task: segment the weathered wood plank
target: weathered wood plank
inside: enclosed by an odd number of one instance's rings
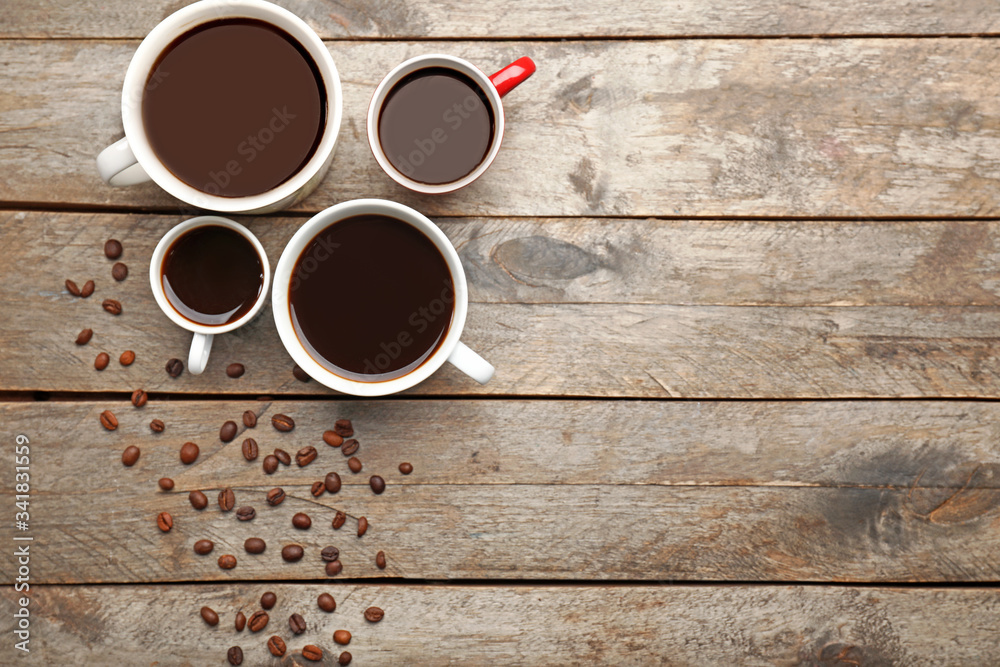
[[[240,644],[247,664],[272,664],[264,642],[274,632],[286,638],[294,664],[333,664],[342,649],[330,640],[335,629],[349,629],[353,664],[508,664],[563,665],[567,664],[776,665],[901,665],[928,667],[946,664],[985,665],[1000,661],[995,629],[1000,622],[1000,598],[996,589],[909,589],[844,587],[606,586],[419,586],[260,584],[151,587],[32,586],[31,655],[17,656],[23,664],[132,664],[141,655],[142,662],[161,665],[223,664],[228,647]],[[236,609],[253,610],[266,589],[279,597],[268,628],[260,634],[236,633],[231,623]],[[0,598],[4,635],[12,638],[14,599],[9,589]],[[303,662],[298,652],[307,642],[320,646],[326,655],[324,663]],[[308,630],[298,638],[289,634],[285,618],[296,611],[304,616]],[[314,600],[322,592],[331,592],[339,604],[333,615],[318,611]],[[208,627],[197,614],[202,604],[215,608],[223,619],[216,628]],[[372,604],[385,609],[385,618],[378,624],[367,623],[361,615]]]
[[[736,2],[681,0],[668,6],[649,0],[612,5],[593,0],[571,3],[538,3],[527,0],[512,0],[499,14],[496,6],[482,0],[408,0],[404,2],[345,0],[318,3],[307,0],[281,0],[277,2],[302,17],[325,38],[429,38],[524,37],[745,35],[940,34],[1000,32],[1000,11],[988,0],[931,1],[891,0],[875,3],[858,0],[831,2],[812,0],[790,4],[774,0],[741,0]],[[184,0],[147,0],[139,5],[122,0],[86,1],[69,4],[55,0],[7,0],[0,8],[0,37],[66,38],[71,37],[142,37],[165,16],[188,3]]]
[[[319,190],[301,204],[300,210],[317,210],[341,200],[364,196],[395,198],[437,215],[552,215],[957,216],[997,216],[1000,209],[1000,81],[997,77],[1000,43],[989,39],[899,39],[868,40],[713,40],[634,42],[340,42],[329,45],[345,82],[345,122],[332,169]],[[121,136],[120,85],[136,41],[5,41],[0,46],[8,93],[0,106],[0,157],[6,166],[0,184],[0,200],[173,208],[178,204],[151,184],[123,191],[100,184],[93,159],[100,149]],[[506,104],[508,131],[502,152],[487,174],[474,185],[444,198],[408,194],[379,171],[367,145],[363,122],[373,88],[385,72],[408,56],[433,51],[460,54],[490,70],[526,53],[536,59],[540,69]]]
[[[464,339],[500,369],[492,382],[482,388],[448,366],[411,393],[684,397],[999,396],[996,223],[868,223],[781,223],[706,223],[623,221],[554,221],[520,220],[471,220],[445,223],[469,267],[474,299]],[[0,323],[0,377],[5,390],[129,391],[141,386],[148,391],[243,393],[326,393],[318,384],[293,380],[290,361],[267,313],[237,332],[218,337],[207,374],[170,379],[162,368],[169,357],[185,358],[189,334],[171,324],[154,303],[145,274],[152,247],[178,216],[49,214],[8,212],[0,214],[0,230],[12,254],[1,270],[0,298],[8,306]],[[262,239],[273,265],[299,219],[245,219]],[[112,234],[124,242],[132,276],[116,284],[100,248]],[[115,358],[127,348],[138,353],[135,365],[98,372],[91,366],[99,350]],[[96,294],[86,301],[69,296],[62,283],[68,278],[97,280]],[[234,360],[247,364],[248,373],[236,382],[224,376],[225,366]],[[124,314],[112,318],[99,305],[107,296],[123,301]],[[96,331],[89,346],[76,346],[73,340],[84,326]],[[840,289],[840,278],[852,268],[857,274]],[[756,248],[743,240],[754,237],[768,239]],[[851,255],[841,266],[836,257]]]

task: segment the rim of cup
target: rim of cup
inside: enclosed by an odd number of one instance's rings
[[[446,54],[426,54],[411,58],[394,67],[377,86],[370,101],[367,117],[367,131],[369,146],[376,160],[385,173],[399,184],[411,190],[426,194],[444,194],[468,186],[482,175],[489,167],[497,156],[503,140],[505,119],[501,97],[489,78],[484,72],[467,60]],[[431,67],[441,67],[456,70],[472,79],[485,94],[491,105],[494,117],[494,130],[489,151],[481,163],[470,173],[458,180],[442,184],[426,184],[409,178],[392,165],[381,146],[378,134],[378,120],[386,97],[401,79],[418,70]]]
[[[389,200],[373,199],[358,199],[339,203],[318,213],[301,226],[288,242],[275,268],[272,286],[272,310],[279,336],[284,346],[295,362],[311,377],[329,388],[348,394],[360,396],[380,396],[400,392],[422,382],[442,366],[457,346],[465,324],[468,308],[468,290],[466,276],[457,251],[444,233],[433,221],[412,208]],[[451,321],[444,339],[432,355],[413,371],[391,380],[368,382],[349,379],[328,370],[311,356],[300,341],[292,323],[288,296],[293,270],[304,250],[317,234],[329,226],[347,218],[367,214],[378,214],[396,218],[414,226],[432,241],[444,257],[453,281],[455,296]]]
[[[154,297],[161,310],[177,325],[191,332],[213,335],[221,334],[237,329],[252,320],[263,308],[267,300],[272,274],[266,252],[257,237],[244,226],[227,218],[213,215],[207,215],[188,219],[174,226],[159,241],[152,254],[149,273],[150,283]],[[261,260],[264,272],[260,294],[251,309],[237,320],[218,326],[203,325],[184,318],[171,304],[167,298],[162,285],[162,265],[166,253],[174,242],[183,234],[193,229],[206,226],[222,226],[232,229],[244,237],[253,245]]]
[[[122,117],[126,139],[137,161],[155,183],[174,197],[198,207],[226,213],[253,211],[292,197],[322,170],[333,150],[342,120],[342,91],[338,71],[329,52],[317,34],[300,18],[288,10],[263,0],[201,0],[171,14],[152,29],[136,49],[125,75],[122,98]],[[327,104],[326,121],[322,138],[309,162],[289,179],[272,189],[260,194],[238,197],[223,197],[199,190],[180,180],[165,167],[150,146],[143,128],[141,106],[147,80],[155,62],[171,42],[191,29],[206,22],[228,18],[254,18],[273,24],[289,34],[306,49],[318,68],[326,90]]]

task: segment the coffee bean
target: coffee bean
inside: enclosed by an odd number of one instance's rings
[[[125,350],[120,356],[119,362],[123,366],[128,366],[132,364],[135,360],[136,356],[134,352],[130,350]]]
[[[137,446],[131,445],[122,452],[122,463],[127,467],[133,466],[139,459],[141,452]]]
[[[84,345],[88,343],[91,339],[93,335],[93,329],[86,328],[81,331],[78,335],[75,341],[77,345]]]
[[[335,422],[334,431],[339,435],[345,438],[349,438],[355,434],[351,420],[347,419],[340,419]]]
[[[334,546],[328,546],[323,548],[321,552],[321,557],[324,562],[331,562],[339,560],[339,549]]]
[[[239,363],[233,363],[227,366],[226,373],[230,378],[238,378],[242,376],[245,372],[245,368],[243,364]]]
[[[236,512],[236,516],[239,521],[250,521],[254,519],[256,515],[255,509],[250,506],[244,506],[239,508]]]
[[[207,495],[200,491],[196,490],[189,493],[189,500],[193,508],[197,510],[201,510],[207,507],[208,503]]]
[[[242,611],[237,611],[235,618],[234,627],[237,632],[242,632],[246,625],[247,620],[246,617]]]
[[[288,452],[277,447],[274,451],[274,456],[284,465],[290,465],[291,461],[291,457]]]
[[[272,489],[267,492],[266,497],[267,503],[272,506],[280,505],[286,497],[286,495],[282,488],[278,487]]]
[[[92,280],[87,280],[83,286],[80,290],[80,296],[83,298],[87,298],[93,294],[95,290],[95,282]]]
[[[320,609],[328,613],[332,613],[336,608],[336,602],[333,596],[327,593],[323,593],[318,596],[317,602]]]
[[[310,382],[311,378],[299,365],[294,365],[292,372],[294,377],[298,380],[302,382]]]
[[[104,410],[100,415],[100,422],[104,428],[110,431],[116,430],[118,426],[118,421],[114,414],[109,410]]]
[[[351,637],[351,633],[346,630],[338,630],[334,632],[333,637],[334,641],[338,644],[345,645],[349,644]]]
[[[224,554],[219,557],[218,562],[218,566],[222,569],[228,570],[235,568],[237,564],[237,560],[235,556],[230,554]]]
[[[351,457],[348,461],[348,467],[353,473],[357,473],[361,471],[363,466],[361,461],[356,457]]]
[[[161,489],[165,491],[171,491],[174,487],[174,481],[170,478],[165,477],[158,480],[158,484]]]
[[[349,457],[354,455],[359,450],[360,444],[356,439],[349,439],[344,442],[341,449],[342,453],[345,457]]]
[[[283,559],[288,562],[294,562],[298,561],[303,557],[304,553],[303,547],[297,544],[290,544],[283,547],[281,554]]]
[[[336,512],[332,521],[332,525],[333,529],[340,529],[344,524],[346,520],[346,514],[341,511],[336,511]]]
[[[201,555],[206,555],[212,552],[214,548],[214,544],[211,540],[203,539],[195,542],[193,549],[196,554]]]
[[[235,422],[231,420],[227,420],[221,427],[219,437],[222,442],[229,442],[233,440],[237,434],[238,428]]]
[[[264,611],[255,611],[248,620],[247,626],[251,632],[258,632],[264,629],[267,625],[269,621],[269,615]]]
[[[217,613],[213,610],[207,606],[203,606],[200,611],[201,616],[206,623],[211,626],[216,626],[219,622],[219,617]]]
[[[120,302],[114,299],[105,299],[102,303],[102,308],[109,313],[116,316],[121,314],[122,310],[122,306]]]
[[[268,475],[273,474],[277,469],[279,463],[277,457],[271,455],[267,455],[263,461],[263,472]]]
[[[162,532],[168,532],[172,529],[173,525],[173,521],[172,517],[169,513],[165,512],[161,512],[157,517],[157,524],[159,528]]]
[[[386,558],[384,551],[380,551],[377,552],[375,561],[378,568],[381,569],[385,569],[387,565]]]
[[[339,574],[342,570],[344,564],[339,560],[327,562],[325,568],[327,576],[335,576]]]
[[[127,265],[121,262],[116,262],[112,268],[112,276],[114,280],[119,282],[123,281],[127,278],[128,274],[128,269]]]
[[[374,623],[376,623],[382,620],[384,616],[384,611],[378,607],[373,606],[366,609],[364,613],[364,616],[367,621]]]
[[[322,438],[325,443],[332,447],[340,447],[343,443],[344,439],[333,431],[329,430],[324,432]]]
[[[300,614],[294,613],[289,617],[289,624],[291,632],[296,635],[302,634],[306,629],[306,622]]]
[[[166,371],[170,377],[175,378],[182,374],[184,368],[184,364],[180,359],[172,358],[166,363]]]
[[[340,491],[342,484],[339,474],[335,472],[329,472],[324,479],[324,484],[327,491],[332,494]]]
[[[263,553],[266,549],[266,543],[262,538],[252,537],[245,540],[244,547],[248,553],[256,555]]]
[[[368,520],[364,517],[360,517],[358,520],[358,526],[357,533],[358,537],[362,537],[366,532],[368,528]]]
[[[104,253],[108,259],[116,259],[120,257],[123,251],[122,243],[115,239],[108,239],[104,245]]]
[[[273,636],[267,641],[267,646],[270,653],[276,657],[281,657],[285,655],[286,649],[285,643],[279,636]]]
[[[288,432],[294,429],[295,424],[292,418],[283,414],[277,414],[271,417],[272,426],[279,431]]]
[[[295,514],[292,519],[292,523],[294,527],[301,530],[305,530],[311,528],[311,519],[307,514],[299,512]]]
[[[323,657],[323,653],[321,649],[315,645],[307,644],[302,648],[302,657],[311,661],[320,661]]]
[[[165,425],[163,421],[158,419],[153,419],[150,423],[150,429],[154,432],[159,433],[164,431]]]
[[[413,471],[413,465],[407,462],[399,464],[399,471],[404,475],[410,475]]]
[[[299,467],[304,467],[314,461],[318,454],[316,448],[312,446],[306,446],[298,451],[296,455],[296,461]]]
[[[254,428],[257,423],[257,414],[250,410],[248,410],[243,413],[242,420],[245,427],[250,428]]]
[[[326,489],[323,481],[315,481],[311,486],[310,492],[313,497],[320,497],[324,493]]]
[[[375,494],[379,494],[383,493],[386,487],[386,484],[383,478],[377,475],[372,475],[369,483],[372,490]]]
[[[95,361],[94,366],[96,370],[101,371],[105,369],[108,365],[110,361],[110,356],[106,353],[102,352],[97,355]]]
[[[218,505],[223,512],[227,512],[232,510],[235,504],[235,495],[231,488],[227,487],[219,492],[218,497]]]
[[[242,454],[247,461],[254,461],[258,456],[259,450],[256,441],[252,438],[246,438],[242,444]]]
[[[148,395],[145,391],[141,389],[137,389],[132,393],[131,398],[131,402],[133,406],[139,408],[143,407],[147,403],[148,399]]]
[[[277,598],[275,593],[269,591],[262,594],[260,603],[263,609],[269,610],[273,608],[277,602]]]
[[[350,664],[352,660],[352,656],[350,652],[345,651],[340,654],[338,658],[338,664],[342,666],[342,667]]]
[[[230,665],[237,666],[241,665],[244,657],[242,650],[239,646],[232,646],[227,653],[227,659]]]
[[[65,282],[65,286],[67,290],[72,296],[79,297],[81,294],[81,290],[73,280],[67,279]]]
[[[197,444],[192,442],[187,442],[180,448],[180,459],[182,463],[188,465],[195,462],[199,456],[200,450]]]

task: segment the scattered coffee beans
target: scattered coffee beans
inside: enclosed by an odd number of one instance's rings
[[[291,461],[291,456],[283,449],[278,448],[274,450],[274,455],[278,460],[278,461],[284,465],[290,465]]]
[[[201,616],[206,623],[211,626],[216,626],[219,622],[219,617],[217,613],[213,610],[207,606],[203,606],[200,611]]]
[[[372,490],[375,494],[379,494],[383,493],[386,487],[386,483],[382,477],[377,475],[373,475],[370,479],[369,483]]]
[[[203,539],[195,542],[193,549],[196,554],[201,555],[206,555],[212,552],[214,548],[214,544],[211,540]]]
[[[317,451],[315,447],[311,446],[306,446],[298,451],[296,455],[296,461],[299,467],[305,467],[315,460],[317,456]]]
[[[310,382],[311,378],[300,366],[296,365],[293,368],[293,376],[298,380],[302,382]]]
[[[344,442],[341,449],[342,453],[345,457],[349,457],[354,455],[359,450],[360,444],[356,439],[349,439]]]
[[[105,299],[102,303],[102,308],[109,313],[116,316],[121,314],[122,310],[122,306],[120,302],[114,299]]]
[[[387,565],[386,558],[384,551],[380,551],[377,552],[375,561],[378,568],[381,569],[385,569]]]
[[[357,473],[361,471],[363,466],[361,461],[356,457],[351,457],[348,461],[348,467],[353,473]]]
[[[296,635],[302,634],[306,629],[306,622],[300,614],[294,613],[289,617],[289,626],[292,633]]]
[[[324,484],[327,491],[332,494],[337,493],[340,491],[342,484],[339,474],[335,472],[329,472],[324,479]]]
[[[287,562],[297,562],[303,557],[304,553],[303,547],[297,544],[290,544],[283,547],[281,554],[283,559]]]
[[[248,410],[243,413],[242,420],[245,427],[250,428],[254,428],[257,423],[257,415],[252,411]]]
[[[159,419],[153,419],[150,423],[150,428],[153,432],[160,433],[164,431],[165,425],[163,421]]]
[[[242,611],[238,611],[235,617],[234,627],[237,632],[242,632],[246,625],[247,620],[246,617]]]
[[[222,442],[229,442],[233,440],[237,434],[238,428],[235,422],[231,420],[227,420],[221,427],[219,437]]]
[[[238,646],[232,646],[227,653],[227,659],[230,665],[237,666],[241,665],[243,661],[243,654],[242,649]]]
[[[271,417],[272,426],[279,431],[288,432],[294,429],[295,424],[292,418],[283,414],[277,414]]]
[[[258,456],[259,450],[256,441],[252,438],[248,438],[243,441],[241,450],[244,457],[247,461],[254,461]]]
[[[194,463],[198,458],[200,451],[198,445],[192,442],[187,442],[180,448],[180,459],[182,463],[188,465]]]
[[[239,508],[236,512],[236,516],[239,521],[250,521],[254,519],[256,515],[255,509],[250,506],[244,506]]]
[[[311,528],[311,519],[307,514],[299,512],[295,514],[292,519],[292,523],[294,527],[301,530],[305,530]]]
[[[328,613],[332,613],[336,608],[336,602],[333,596],[327,593],[323,593],[318,596],[317,602],[320,609]]]
[[[352,656],[350,652],[345,651],[340,654],[338,658],[338,664],[342,666],[342,667],[350,664],[352,660]]]
[[[208,498],[204,493],[198,490],[189,492],[189,500],[193,508],[197,510],[201,510],[206,508],[208,504]]]
[[[273,474],[277,469],[279,461],[274,455],[267,455],[263,461],[263,472],[268,475]]]
[[[130,350],[125,350],[120,356],[119,362],[123,366],[128,366],[134,363],[136,356],[134,352]]]
[[[81,290],[73,280],[67,279],[65,282],[65,286],[67,290],[72,296],[79,297],[81,294]]]
[[[315,481],[311,486],[310,492],[313,497],[320,497],[324,493],[326,489],[325,485],[323,481]]]
[[[122,454],[122,462],[125,466],[130,467],[134,465],[139,459],[141,452],[137,446],[131,445],[124,450]]]
[[[342,645],[346,645],[350,643],[351,637],[351,633],[346,630],[338,630],[333,633],[333,638],[335,642]]]
[[[263,609],[268,610],[272,609],[275,605],[277,601],[277,598],[275,593],[269,591],[262,594],[261,598],[260,603]]]
[[[116,430],[118,426],[118,421],[114,414],[109,410],[104,410],[100,415],[100,422],[104,428],[110,431]]]
[[[252,537],[245,540],[244,547],[248,553],[256,555],[263,553],[266,548],[266,543],[262,538]]]
[[[88,280],[83,286],[80,290],[80,296],[83,298],[87,298],[93,294],[95,289],[95,284],[93,280]]]
[[[114,280],[119,282],[123,281],[127,278],[128,274],[128,269],[127,265],[121,262],[116,262],[112,268],[112,276]]]
[[[159,487],[164,491],[171,491],[174,487],[174,481],[170,478],[165,477],[159,479],[158,482]]]
[[[230,554],[224,554],[219,557],[218,562],[218,566],[222,569],[228,570],[235,568],[237,564],[237,560],[235,556]]]
[[[183,362],[179,359],[173,358],[166,363],[166,371],[170,377],[175,378],[179,376],[183,372],[184,366]]]
[[[272,636],[267,643],[268,650],[276,657],[281,657],[285,655],[286,649],[285,642],[278,636]]]
[[[327,576],[336,576],[342,571],[343,565],[339,559],[335,561],[327,562],[325,566],[325,569]]]
[[[325,443],[332,447],[340,447],[343,443],[344,439],[333,431],[329,430],[324,432],[322,438]]]
[[[339,549],[334,546],[328,546],[323,548],[321,552],[321,559],[325,562],[331,562],[339,560]]]
[[[413,465],[407,462],[399,464],[399,471],[404,475],[410,475],[413,471]]]
[[[230,378],[238,378],[242,376],[245,372],[245,366],[240,363],[233,363],[227,366],[226,373]]]
[[[384,616],[384,612],[381,608],[373,606],[366,609],[364,613],[365,619],[370,622],[376,623],[382,620]]]
[[[332,525],[333,529],[340,529],[344,524],[346,520],[346,514],[341,511],[336,511],[334,517],[332,521]]]
[[[232,510],[235,504],[235,495],[231,488],[227,487],[219,492],[218,497],[218,505],[223,512],[227,512]]]
[[[93,335],[93,329],[86,328],[81,331],[78,335],[75,341],[77,345],[84,345],[88,343],[91,339]]]
[[[275,506],[281,504],[284,500],[286,496],[284,491],[279,486],[278,488],[274,488],[268,491],[266,495],[266,499],[269,505]]]
[[[139,408],[143,407],[147,403],[148,399],[148,395],[145,391],[141,389],[137,389],[132,393],[131,398],[131,402],[133,406]]]
[[[368,520],[364,517],[360,517],[358,520],[358,526],[357,533],[358,537],[362,537],[366,532],[368,528]]]
[[[334,431],[339,435],[345,438],[349,438],[355,434],[351,420],[347,419],[340,419],[335,422]]]
[[[248,620],[247,625],[251,632],[258,632],[264,629],[267,625],[269,621],[269,615],[264,611],[255,611]]]
[[[315,645],[307,644],[302,648],[302,657],[311,661],[320,661],[323,657],[323,653],[321,649]]]
[[[169,513],[165,512],[161,512],[157,517],[157,524],[159,528],[162,532],[168,532],[172,529],[173,523],[172,517]]]
[[[101,371],[105,369],[108,365],[110,361],[110,356],[106,353],[102,352],[97,355],[95,361],[94,366],[96,370]]]
[[[105,242],[104,249],[105,256],[109,259],[116,259],[120,257],[123,251],[122,243],[115,239],[110,239]]]

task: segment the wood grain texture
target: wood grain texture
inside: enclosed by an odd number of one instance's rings
[[[614,5],[591,0],[572,3],[538,3],[527,0],[513,0],[500,10],[484,0],[408,0],[404,2],[345,0],[314,2],[307,0],[280,0],[276,3],[298,14],[325,38],[446,38],[675,36],[680,35],[790,35],[1000,33],[1000,10],[988,0],[931,1],[895,0],[873,3],[862,0],[843,0],[833,3],[816,0],[789,4],[774,0],[742,0],[735,2],[682,0],[667,7],[649,0]],[[0,7],[0,37],[66,38],[71,37],[142,37],[164,17],[188,3],[184,0],[147,0],[141,4],[117,0],[98,2],[91,0],[69,4],[55,0],[9,0]]]
[[[298,207],[311,212],[346,199],[368,196],[396,199],[437,215],[817,216],[997,216],[1000,207],[1000,82],[995,75],[1000,59],[1000,42],[988,39],[910,39],[844,40],[690,40],[647,42],[339,42],[329,44],[344,83],[344,123],[332,169],[318,190]],[[121,136],[120,86],[136,41],[63,41],[5,41],[0,46],[9,91],[0,110],[0,157],[6,165],[0,184],[0,201],[176,208],[178,203],[150,183],[123,191],[101,184],[93,159],[102,148]],[[364,120],[373,88],[390,68],[410,56],[438,50],[464,56],[490,71],[524,54],[538,61],[538,73],[506,99],[507,131],[500,154],[483,179],[448,197],[413,196],[383,174],[369,153]],[[50,187],[53,173],[59,176],[59,188]]]
[[[498,366],[497,377],[481,387],[448,366],[414,389],[411,394],[460,394],[774,398],[998,396],[997,223],[799,223],[719,222],[479,220],[445,222],[469,269],[473,302],[463,339]],[[171,324],[152,300],[146,269],[155,243],[181,216],[0,212],[0,231],[12,254],[1,269],[0,298],[9,306],[0,324],[0,377],[5,390],[94,391],[151,391],[201,393],[330,393],[318,384],[297,382],[268,312],[237,332],[217,337],[208,370],[201,376],[168,377],[163,366],[170,357],[186,358],[190,334]],[[301,218],[244,219],[261,239],[273,265]],[[131,275],[125,283],[114,283],[101,249],[111,235],[123,241]],[[115,359],[127,348],[138,354],[133,366],[93,370],[94,356],[105,350]],[[89,299],[75,299],[63,288],[65,278],[97,280],[97,292]],[[110,296],[123,302],[124,314],[114,318],[101,310],[100,301]],[[234,382],[223,369],[233,361],[245,363],[247,374]],[[92,342],[80,348],[73,341],[84,326],[95,330]]]
[[[279,664],[264,649],[268,635],[284,636],[291,650],[286,665],[333,665],[341,649],[330,640],[334,629],[350,630],[353,665],[406,664],[486,665],[491,664],[746,665],[750,666],[799,665],[810,667],[869,665],[929,667],[945,664],[986,665],[1000,661],[995,632],[1000,619],[1000,597],[995,589],[933,589],[693,586],[675,587],[486,586],[274,585],[254,584],[151,587],[32,586],[32,654],[19,657],[18,664],[132,664],[139,650],[143,662],[161,665],[224,664],[227,647],[241,645],[247,664]],[[254,610],[263,591],[275,591],[278,601],[267,629],[260,634],[236,633],[231,624],[236,609]],[[14,603],[9,588],[0,597],[4,633],[12,637]],[[291,635],[284,620],[294,611],[303,614],[308,628],[299,638]],[[339,604],[333,614],[320,613],[314,600],[322,592],[331,592]],[[324,663],[302,661],[299,650],[308,642],[324,649]],[[223,619],[216,628],[208,627],[197,614],[202,604],[215,608]],[[361,614],[370,605],[380,606],[387,614],[379,624],[366,623]]]
[[[588,418],[586,407],[574,402],[485,405],[424,402],[312,403],[255,403],[264,418],[278,409],[297,420],[296,430],[282,435],[264,423],[251,432],[266,453],[279,446],[293,453],[309,443],[320,447],[320,458],[304,470],[294,465],[271,477],[241,457],[238,438],[224,447],[217,437],[219,424],[254,404],[156,403],[138,411],[115,403],[67,405],[11,404],[3,409],[4,422],[33,439],[30,533],[46,552],[30,571],[36,583],[325,579],[318,551],[331,543],[341,550],[345,576],[447,579],[578,579],[793,581],[995,581],[1000,574],[1000,489],[991,404],[904,406],[895,418],[863,404],[776,406],[772,415],[759,403],[709,408],[710,428],[702,428],[700,406],[688,403],[657,416],[659,404],[634,404],[620,413],[602,405]],[[366,469],[354,479],[340,453],[319,442],[320,433],[342,415],[354,417]],[[237,506],[255,506],[258,517],[246,524],[218,510],[214,499],[222,486],[234,488]],[[333,469],[349,481],[338,494],[312,498],[308,486]],[[731,431],[750,421],[774,424],[758,437],[776,442],[763,448]],[[200,460],[189,468],[178,463],[178,446],[191,438],[203,446]],[[282,562],[279,548],[294,541],[306,547],[306,559],[294,565]],[[126,468],[119,462],[124,446],[140,442],[143,453],[136,468]],[[99,425],[98,414],[106,407],[119,415],[120,429],[110,434]],[[243,553],[243,540],[263,536],[270,545],[261,557]],[[212,502],[202,513],[191,509],[186,493],[204,489]],[[362,482],[372,474],[384,475],[389,489],[377,496]],[[289,497],[276,508],[264,503],[266,491],[280,485]],[[302,510],[314,519],[310,531],[294,530],[290,516]],[[203,537],[217,542],[213,555],[195,556],[191,545]],[[175,517],[172,532],[160,533],[154,519],[163,510]],[[169,425],[162,435],[149,434],[146,425],[154,412]],[[240,563],[234,571],[219,570],[216,557],[235,553]],[[329,526],[336,509],[348,514],[348,524],[338,532]],[[417,470],[404,481],[395,466],[409,458]],[[170,476],[177,484],[170,494],[158,490],[155,479]],[[364,538],[356,538],[356,520],[363,515],[372,524]],[[795,437],[795,421],[811,423],[805,443]],[[373,561],[378,549],[387,553],[390,567],[379,571]],[[535,420],[535,429],[519,429],[512,413]],[[5,497],[13,496],[13,470],[5,471]],[[0,564],[2,581],[13,581],[13,564]],[[826,435],[830,427],[843,424],[842,439]],[[679,450],[660,443],[675,432]],[[0,539],[11,540],[12,524],[0,529]],[[686,468],[713,467],[692,476]],[[613,432],[621,419],[634,424]],[[587,444],[599,432],[604,442]]]

